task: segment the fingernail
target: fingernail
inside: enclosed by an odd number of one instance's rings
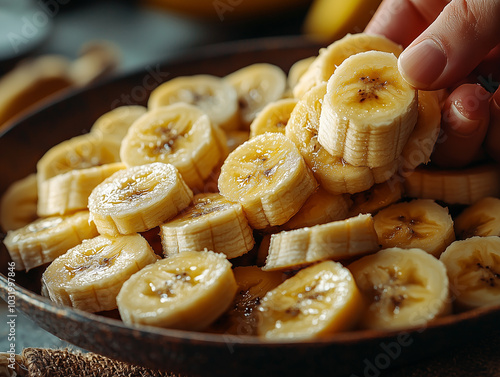
[[[451,125],[453,132],[457,135],[466,137],[470,136],[476,132],[479,128],[481,124],[481,120],[477,119],[470,119],[463,115],[459,108],[457,107],[456,103],[451,103],[450,110],[455,118]]]
[[[442,48],[432,39],[426,39],[414,46],[410,46],[400,55],[398,63],[400,71],[405,79],[413,86],[422,89],[429,87],[435,81],[440,77],[447,64],[447,58]]]

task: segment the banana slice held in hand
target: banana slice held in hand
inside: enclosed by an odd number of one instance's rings
[[[394,330],[418,326],[422,326],[436,318],[450,313],[449,284],[444,264],[431,255],[420,249],[408,249],[390,248],[362,258],[348,266],[365,300],[368,304],[368,309],[363,311],[361,322],[363,328],[382,330]]]
[[[316,262],[329,259],[338,261],[361,255],[375,252],[380,249],[371,215],[365,214],[352,218],[295,230],[285,231],[271,236],[269,251],[264,268],[265,271],[288,269],[292,269]]]
[[[186,251],[161,260],[133,275],[123,286],[117,298],[118,307],[122,320],[128,324],[142,324],[170,328],[190,330],[199,330],[208,326],[229,308],[237,291],[237,285],[231,268],[231,264],[222,254],[205,251]]]
[[[31,174],[19,180],[14,182],[10,185],[2,196],[0,204],[0,226],[5,232],[18,229],[32,222],[37,219],[37,206],[38,198],[37,179],[36,174]]]
[[[388,164],[399,158],[406,143],[416,124],[418,113],[418,92],[406,82],[399,72],[396,57],[390,53],[375,51],[368,51],[351,56],[342,63],[328,81],[326,94],[323,101],[318,136],[318,141],[332,156],[341,157],[348,163],[357,166],[380,167]]]
[[[124,282],[128,280],[132,275],[147,265],[156,262],[158,258],[147,242],[141,235],[133,235],[114,237],[100,236],[87,240],[69,250],[51,263],[42,276],[42,291],[47,293],[51,300],[59,304],[90,312],[95,312],[112,310],[117,308],[116,298]]]
[[[240,204],[228,201],[218,193],[211,194],[199,194],[194,196],[192,205],[184,210],[176,217],[160,226],[163,249],[165,254],[169,256],[181,252],[207,249],[225,254],[229,258],[234,258],[244,254],[253,248],[254,242],[253,235]]]
[[[317,187],[317,183],[294,144],[282,134],[274,133],[267,133],[256,137],[244,143],[229,155],[222,166],[218,184],[221,195],[232,201],[239,202],[243,207],[251,227],[255,229],[262,229],[270,226],[281,225],[288,221],[300,208]]]
[[[296,86],[294,87],[293,92],[295,98],[300,98],[308,91],[315,86],[323,82],[327,82],[338,67],[342,64],[344,60],[355,54],[374,50],[391,53],[398,57],[403,50],[402,47],[383,36],[360,33],[355,34],[348,34],[343,38],[320,50],[318,57],[313,61],[307,70],[301,77]]]
[[[157,162],[170,163],[176,167],[189,187],[202,190],[204,181],[221,162],[227,153],[224,136],[211,124],[207,115],[202,111],[194,106],[182,103],[172,105],[158,108],[150,111],[136,121],[130,128],[121,145],[120,154],[122,161],[129,166],[134,166]]]
[[[455,240],[455,235],[453,225],[453,221],[447,209],[430,200],[424,199],[394,204],[378,212],[374,217],[374,223],[379,242],[384,248],[396,247],[404,249],[419,248],[438,258],[441,253]]]
[[[262,300],[259,308],[262,318],[258,325],[258,334],[262,337],[269,340],[293,340],[322,338],[337,332],[349,330],[356,325],[364,308],[364,304],[360,293],[349,270],[339,263],[331,261],[327,261],[309,267],[300,271],[295,275],[267,293]]]
[[[212,123],[220,127],[225,130],[232,130],[237,129],[239,125],[238,110],[237,93],[233,87],[224,80],[218,77],[209,75],[194,75],[175,78],[162,84],[152,91],[148,103],[148,109],[154,109],[176,103],[183,103],[196,106],[208,115]]]
[[[483,237],[488,236],[500,236],[500,198],[487,197],[478,201],[464,210],[455,220],[455,231],[458,239],[465,239],[475,236],[479,236]]]
[[[470,309],[480,307],[500,304],[500,238],[496,236],[480,237],[476,236],[468,239],[452,243],[441,256],[440,259],[446,267],[450,283],[450,287],[456,301],[456,306],[460,309]]]
[[[112,235],[129,234],[146,231],[155,227],[176,215],[180,211],[190,204],[193,196],[192,192],[185,183],[177,170],[173,165],[158,162],[134,167],[118,171],[98,185],[92,192],[88,200],[88,207],[92,218],[100,234]]]
[[[322,83],[313,88],[300,99],[292,112],[285,131],[286,136],[296,145],[310,169],[323,188],[332,194],[355,193],[367,190],[375,184],[386,181],[393,176],[399,165],[398,161],[394,161],[385,166],[377,168],[357,167],[349,164],[340,157],[332,157],[318,141],[318,131],[320,123],[320,116],[322,109],[323,99],[326,93],[326,83]]]
[[[259,63],[247,66],[226,76],[224,80],[235,88],[237,94],[241,121],[243,127],[248,127],[262,109],[269,103],[276,101],[284,96],[286,88],[286,76],[282,69],[274,65],[266,63]]]
[[[15,263],[18,270],[28,270],[53,261],[54,259],[63,254],[69,249],[79,244],[82,240],[94,237],[98,235],[95,225],[89,221],[89,211],[81,211],[69,216],[57,216],[38,219],[31,223],[21,228],[8,232],[6,237],[3,241],[12,259]]]

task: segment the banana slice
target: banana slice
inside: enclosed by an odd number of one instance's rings
[[[305,58],[297,61],[290,67],[287,78],[288,89],[293,91],[295,87],[299,82],[301,78],[309,68],[314,61],[316,60],[316,56],[310,56],[312,57]]]
[[[257,266],[262,267],[265,265],[266,261],[269,251],[270,242],[272,234],[266,234],[264,235],[263,235],[258,248],[257,251],[257,261],[256,259]]]
[[[328,81],[338,66],[342,64],[344,60],[353,55],[360,53],[374,50],[391,53],[398,57],[403,50],[402,47],[396,44],[385,37],[377,35],[370,35],[363,33],[348,34],[343,38],[331,44],[325,49],[321,49],[318,56],[301,77],[298,83],[294,88],[293,93],[295,98],[300,98],[309,90],[320,83]]]
[[[18,229],[32,222],[37,219],[37,204],[38,198],[37,179],[36,174],[31,174],[15,182],[10,185],[2,196],[0,204],[0,226],[5,232]]]
[[[447,209],[430,200],[421,199],[408,202],[394,204],[378,212],[374,217],[375,229],[378,235],[378,239],[383,248],[396,247],[406,249],[417,248],[422,249],[438,258],[441,253],[455,240],[455,235],[453,225],[453,221]]]
[[[180,211],[190,204],[193,196],[192,192],[187,186],[174,166],[157,162],[150,164],[133,167],[116,172],[105,180],[94,189],[88,199],[88,207],[91,214],[91,218],[95,223],[99,233],[111,235],[128,234],[146,231],[155,227],[176,215]]]
[[[332,195],[321,187],[318,188],[307,200],[301,208],[298,213],[294,215],[291,219],[280,227],[282,230],[291,230],[323,224],[334,221],[345,219],[349,210],[351,203],[351,201],[348,195]]]
[[[171,255],[191,250],[200,250],[207,249],[225,254],[230,259],[243,255],[253,248],[254,242],[253,235],[240,204],[227,201],[224,197],[216,193],[211,194],[199,194],[194,196],[192,205],[184,210],[176,217],[160,226],[162,243],[165,255]]]
[[[236,295],[228,311],[221,316],[214,324],[210,330],[220,333],[239,335],[257,335],[257,327],[261,320],[262,314],[258,309],[261,300],[267,292],[275,288],[284,281],[288,276],[281,272],[266,272],[256,266],[241,266],[233,269],[234,276],[238,287]]]
[[[321,145],[318,141],[318,131],[323,99],[326,93],[326,83],[321,83],[301,98],[293,110],[285,132],[287,137],[295,143],[307,164],[313,172],[315,177],[321,184],[324,189],[333,194],[354,193],[367,190],[376,183],[384,182],[393,176],[399,165],[398,161],[394,161],[383,167],[371,169],[367,167],[356,167],[347,163],[341,158],[331,156]]]
[[[80,210],[87,209],[88,202],[88,198],[94,188],[108,177],[120,170],[125,169],[125,165],[121,162],[117,162],[94,167],[69,171],[58,175],[41,182],[39,189],[39,197],[37,211],[39,216],[43,217],[55,215],[65,215]]]
[[[145,268],[130,278],[123,286],[117,298],[118,307],[122,320],[128,324],[142,324],[163,327],[190,330],[199,330],[205,328],[213,322],[228,309],[237,291],[237,287],[231,265],[222,254],[204,251],[188,251],[171,256]]]
[[[464,210],[455,220],[455,232],[458,239],[464,239],[476,236],[486,237],[487,236],[500,236],[500,199],[492,197],[487,197],[478,201]]]
[[[238,128],[239,124],[237,93],[233,87],[224,80],[218,77],[209,75],[194,75],[188,76],[178,77],[162,84],[152,91],[148,101],[148,109],[154,109],[180,102],[196,106],[208,115],[212,123],[220,127],[225,130],[233,130]]]
[[[282,225],[290,219],[300,208],[317,187],[317,183],[294,144],[283,135],[276,133],[269,133],[263,135],[259,135],[240,146],[228,156],[221,169],[219,180],[219,189],[221,194],[231,201],[239,202],[243,207],[251,227],[255,229],[262,229],[268,226]]]
[[[331,261],[326,261],[302,270],[266,294],[262,300],[259,309],[262,315],[262,319],[258,325],[258,334],[266,339],[275,340],[281,339],[286,340],[311,339],[324,337],[337,332],[348,330],[355,326],[363,311],[364,304],[360,293],[349,270],[338,263]]]
[[[126,135],[129,128],[136,120],[147,112],[147,109],[143,106],[120,106],[100,116],[91,127],[90,132],[101,135],[104,137],[111,137],[121,142]]]
[[[142,236],[136,234],[118,237],[100,236],[84,241],[53,261],[43,274],[42,279],[43,291],[47,293],[50,299],[58,304],[63,305],[90,312],[96,312],[112,310],[117,308],[116,298],[124,282],[128,280],[133,274],[149,264],[156,262],[158,258],[147,242]]]
[[[452,291],[456,300],[455,302],[458,308],[463,309],[467,309],[500,304],[500,238],[496,236],[480,237],[476,236],[462,241],[456,241],[450,245],[442,255],[440,259],[446,267]]]
[[[226,76],[224,80],[235,88],[238,99],[241,122],[244,126],[248,126],[255,118],[258,113],[269,103],[276,101],[284,96],[286,88],[286,74],[277,66],[265,63],[260,63],[247,66]]]
[[[295,230],[287,231],[272,235],[269,248],[269,253],[263,270],[267,271],[287,269],[292,269],[316,262],[329,259],[338,261],[365,254],[376,252],[380,248],[378,242],[373,220],[371,215],[365,214],[352,218]]]
[[[401,164],[399,169],[406,174],[410,171],[414,170],[419,165],[428,163],[441,129],[441,108],[438,96],[436,92],[418,91],[418,116],[416,124],[403,149],[400,158]]]
[[[211,125],[208,116],[199,109],[191,105],[180,103],[161,107],[150,111],[136,121],[130,128],[122,143],[120,153],[123,162],[130,167],[155,162],[170,163],[176,167],[189,187],[196,190],[202,189],[204,181],[226,156],[225,141],[215,127]]]
[[[99,135],[88,133],[70,139],[62,142],[53,147],[43,155],[37,164],[37,173],[38,185],[40,186],[42,182],[57,175],[77,169],[84,169],[120,161],[120,143],[115,140],[109,138],[105,138]]]
[[[404,184],[406,195],[413,198],[423,198],[439,200],[449,204],[462,204],[471,205],[482,198],[491,196],[496,197],[500,196],[500,169],[498,165],[494,164],[485,164],[474,167],[467,168],[459,170],[444,170],[419,167],[405,177]]]
[[[368,305],[368,309],[362,312],[361,326],[368,329],[387,330],[395,330],[424,325],[436,318],[450,313],[451,308],[449,296],[449,283],[444,264],[431,255],[420,249],[408,249],[390,248],[362,258],[348,266],[354,278]]]
[[[356,216],[359,214],[363,214],[370,213],[374,215],[380,210],[392,204],[397,202],[402,198],[403,192],[403,186],[402,181],[399,177],[395,177],[386,182],[374,185],[373,187],[366,191],[354,194],[351,197],[353,203],[348,213],[348,217]]]
[[[12,259],[15,263],[17,270],[28,270],[53,261],[57,257],[65,253],[69,249],[79,244],[82,240],[94,237],[98,235],[95,225],[89,221],[89,211],[82,211],[69,216],[57,216],[46,218],[41,218],[21,228],[8,232],[6,237],[3,241]]]
[[[418,92],[408,84],[399,73],[397,59],[393,54],[376,51],[370,51],[350,56],[337,68],[327,84],[327,92],[324,98],[318,134],[318,141],[331,155],[343,158],[346,162],[356,166],[381,167],[399,158],[406,143],[416,124],[418,113]]]
[[[250,125],[250,139],[258,135],[268,132],[277,132],[285,134],[285,128],[290,117],[291,113],[297,102],[297,99],[285,98],[267,104],[257,115]]]

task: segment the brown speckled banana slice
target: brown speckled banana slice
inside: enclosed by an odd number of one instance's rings
[[[270,103],[263,108],[257,115],[250,125],[250,139],[266,132],[277,132],[285,134],[285,129],[292,111],[297,103],[297,99],[285,98]]]
[[[500,236],[500,199],[492,197],[487,197],[478,201],[464,210],[455,220],[455,231],[458,239],[464,239],[475,236],[479,236],[483,237],[488,236]]]

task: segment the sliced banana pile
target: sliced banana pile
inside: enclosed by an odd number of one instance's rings
[[[42,270],[42,293],[56,303],[92,312],[117,310],[124,323],[257,337],[282,341],[323,338],[342,331],[366,329],[391,330],[418,328],[451,313],[483,306],[500,305],[500,168],[489,161],[460,171],[442,171],[427,165],[440,132],[441,106],[437,93],[417,91],[401,79],[396,62],[402,48],[382,36],[350,35],[292,66],[287,76],[279,67],[266,63],[252,64],[224,77],[201,75],[172,78],[152,91],[147,106],[124,106],[109,111],[88,127],[90,132],[53,146],[37,163],[36,172],[11,184],[0,202],[0,224],[6,234],[3,242],[18,270]]]

